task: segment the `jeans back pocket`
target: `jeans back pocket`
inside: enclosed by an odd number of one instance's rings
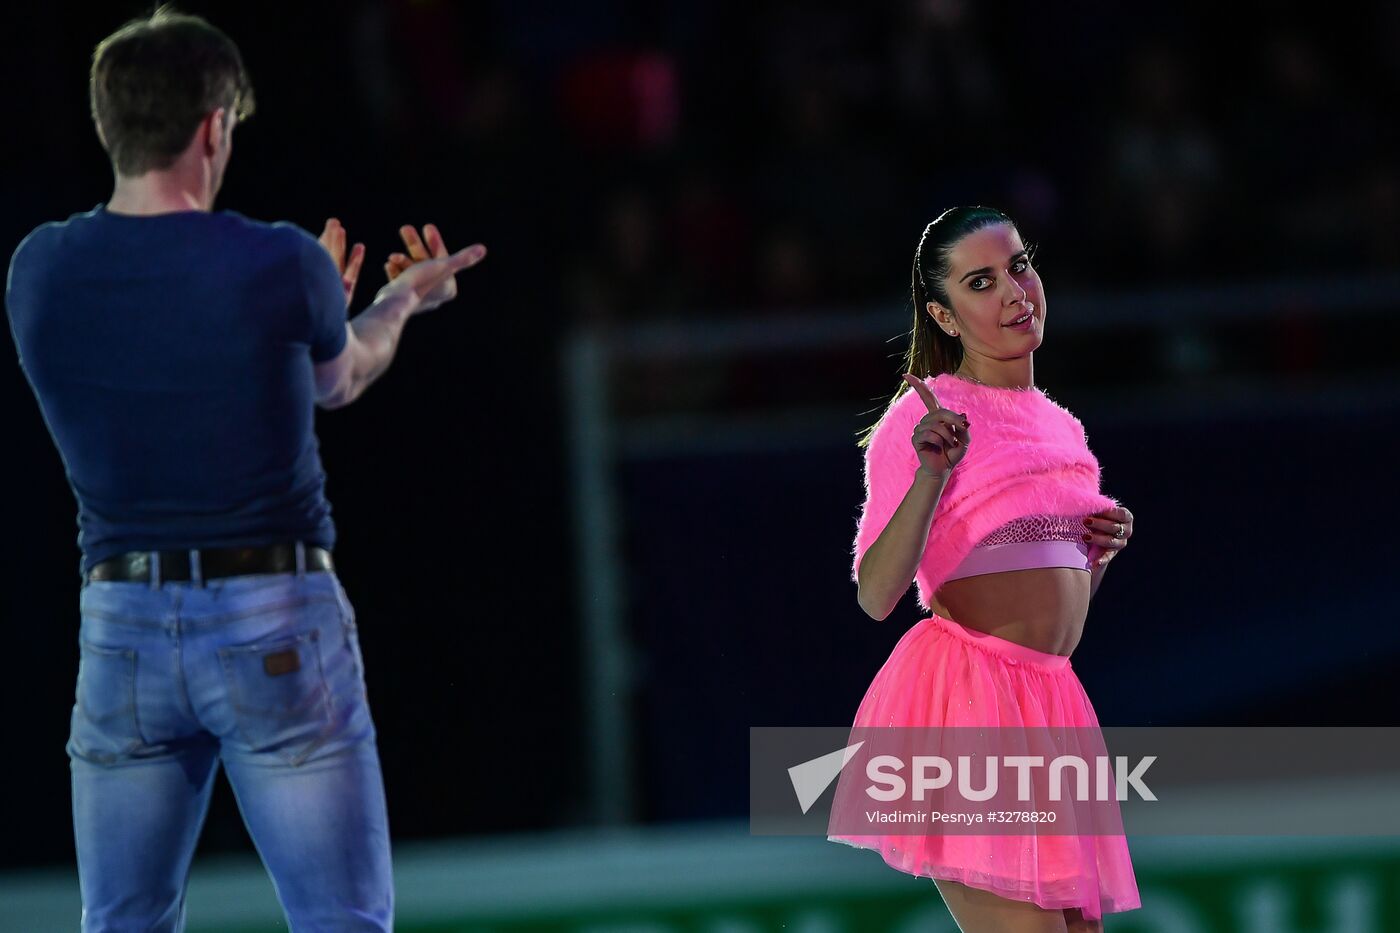
[[[299,765],[325,740],[331,725],[329,695],[320,652],[320,630],[314,629],[302,633],[244,645],[225,646],[218,649],[230,703],[238,729],[250,752],[274,755],[289,764]]]
[[[67,750],[70,755],[100,764],[109,764],[137,749],[143,744],[137,719],[136,694],[136,651],[131,648],[102,647],[80,638],[80,661]]]

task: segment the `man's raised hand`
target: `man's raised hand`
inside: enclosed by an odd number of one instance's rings
[[[328,252],[341,276],[347,309],[351,302],[366,251],[364,243],[356,243],[351,250],[348,260],[346,254],[347,233],[336,217],[327,220],[323,231],[318,240]]]
[[[415,312],[429,310],[453,299],[456,295],[455,274],[478,263],[486,254],[486,247],[478,243],[450,255],[440,233],[434,224],[425,224],[422,238],[410,224],[400,227],[400,233],[409,254],[393,253],[385,264],[386,277],[391,281],[379,291],[381,297],[410,292],[416,299]]]

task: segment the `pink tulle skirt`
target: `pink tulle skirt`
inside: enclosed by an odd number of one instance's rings
[[[856,714],[854,727],[1005,727],[1032,730],[1074,726],[1101,737],[1097,716],[1067,657],[1043,652],[933,615],[908,629],[874,679]],[[950,833],[854,835],[834,828],[851,829],[850,812],[859,805],[846,787],[851,768],[843,772],[832,814],[829,840],[878,851],[891,867],[915,875],[949,880],[1050,909],[1079,908],[1085,918],[1100,919],[1103,914],[1140,908],[1141,902],[1125,836],[1121,834],[1053,835],[979,835]],[[1117,817],[1117,802],[1108,804]]]

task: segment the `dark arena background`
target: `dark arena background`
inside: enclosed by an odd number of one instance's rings
[[[880,624],[860,611],[849,575],[851,539],[863,494],[858,438],[897,389],[910,321],[909,263],[922,226],[953,204],[997,205],[1034,245],[1049,310],[1034,381],[1083,420],[1109,492],[1134,512],[1134,545],[1112,563],[1073,661],[1105,726],[1400,726],[1394,441],[1400,425],[1400,172],[1394,102],[1400,94],[1400,6],[958,2],[446,2],[188,3],[176,8],[206,17],[238,43],[257,92],[258,113],[239,128],[218,207],[316,232],[333,215],[370,251],[351,315],[370,302],[401,224],[437,223],[451,248],[485,242],[487,261],[460,275],[458,299],[410,323],[392,369],[355,405],[315,416],[339,538],[334,558],[358,617],[389,802],[401,931],[955,931],[933,886],[824,839],[749,833],[749,727],[847,725],[871,678],[919,613],[911,594]],[[0,377],[7,539],[0,579],[5,735],[0,931],[76,930],[79,910],[65,744],[78,662],[76,504],[12,345]],[[1132,838],[1144,908],[1107,919],[1111,931],[1359,933],[1400,930],[1400,838]],[[0,236],[7,258],[30,229],[105,202],[113,180],[87,111],[87,71],[94,44],[149,4],[25,3],[0,29],[7,117]],[[189,930],[239,933],[287,928],[224,778],[220,777],[189,882]]]

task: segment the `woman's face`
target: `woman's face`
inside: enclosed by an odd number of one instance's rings
[[[969,234],[956,243],[950,254],[951,272],[944,286],[958,316],[950,322],[966,348],[994,358],[1018,357],[1037,348],[1042,340],[1045,302],[1041,280],[1030,262],[1019,234],[1009,224],[997,224]],[[1020,330],[1005,326],[1028,311],[1032,313],[1028,328]]]

